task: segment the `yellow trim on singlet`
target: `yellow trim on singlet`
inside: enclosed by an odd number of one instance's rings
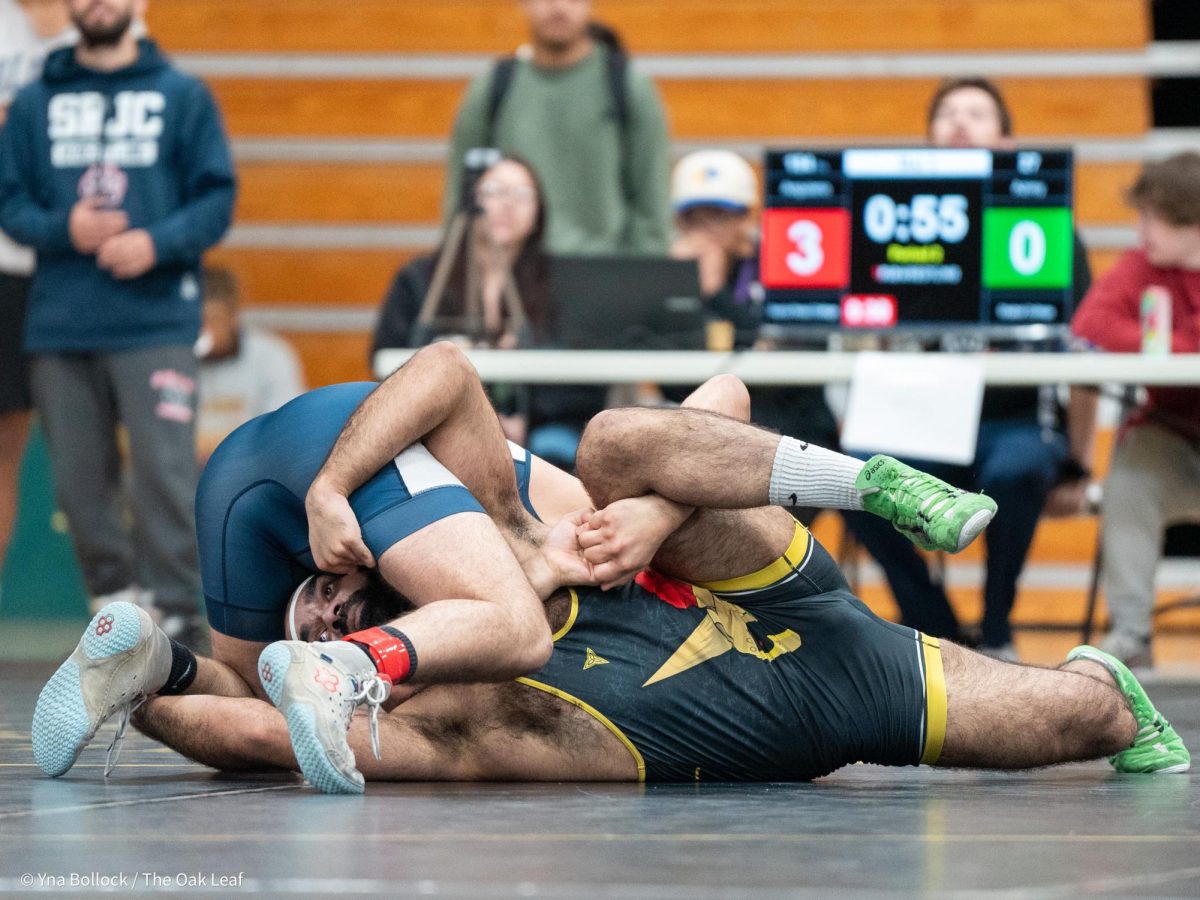
[[[920,633],[919,640],[923,655],[925,675],[926,713],[926,732],[924,749],[920,762],[927,765],[935,764],[942,751],[947,725],[947,695],[941,649],[938,639]]]
[[[753,573],[735,578],[714,582],[702,583],[695,585],[715,593],[760,590],[774,585],[795,572],[807,553],[810,537],[808,530],[800,523],[796,521],[794,534],[790,544],[782,556],[763,568]]]
[[[555,696],[574,705],[591,716],[607,728],[628,750],[636,763],[638,772],[637,781],[640,783],[645,781],[646,775],[645,761],[641,753],[616,725],[599,711],[584,701],[568,693],[550,685],[533,680],[527,677],[517,677],[517,682]]]
[[[552,641],[556,642],[566,635],[574,625],[578,615],[579,607],[579,600],[577,592],[572,588],[568,588],[571,601],[571,605],[569,614],[566,620],[560,629],[552,635]]]

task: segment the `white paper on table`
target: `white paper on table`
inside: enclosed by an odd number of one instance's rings
[[[933,460],[965,465],[974,461],[984,386],[983,363],[979,360],[931,353],[914,361],[910,356],[903,361],[886,353],[862,352],[855,361],[841,438],[845,450],[881,452],[896,456]]]

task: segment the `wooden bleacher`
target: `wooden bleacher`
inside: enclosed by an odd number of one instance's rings
[[[714,79],[657,79],[675,138],[744,139],[748,137],[853,140],[885,137],[922,141],[927,103],[939,80],[935,78],[867,79]],[[441,138],[449,134],[465,80],[407,80],[219,78],[210,80],[232,136]],[[1124,77],[1055,78],[996,78],[1008,97],[1022,133],[1040,136],[1135,136],[1149,128],[1149,102],[1144,78]]]
[[[670,0],[596,0],[596,15],[618,29],[636,54],[839,54],[1087,51],[1092,53],[1141,51],[1149,39],[1148,0],[857,0]],[[525,39],[514,0],[358,0],[343,7],[316,0],[160,0],[150,6],[150,30],[170,53],[365,54],[501,55]],[[920,139],[934,78],[658,78],[675,137],[693,142],[811,140]],[[222,77],[210,79],[234,138],[432,140],[446,138],[465,83],[461,78],[313,78]],[[302,162],[257,158],[242,163],[238,224],[437,225],[444,170],[441,162]],[[300,305],[360,309],[377,305],[396,267],[426,247],[338,248],[227,246],[216,250],[210,259],[239,273],[251,306],[278,308]],[[1020,135],[1044,138],[1139,138],[1150,126],[1149,91],[1145,76],[1025,76],[1015,71],[997,79],[1009,96]],[[1085,161],[1078,168],[1077,201],[1081,226],[1132,224],[1120,195],[1139,167],[1136,162]],[[366,333],[289,333],[303,356],[310,384],[368,377]],[[1044,523],[1034,549],[1038,560],[1083,560],[1094,545],[1094,522]],[[1104,248],[1089,251],[1094,271],[1107,270],[1120,251]]]
[[[240,187],[237,211],[238,222],[276,223],[297,221],[331,223],[436,223],[439,216],[445,165],[438,163],[313,163],[252,161],[239,164]],[[1135,179],[1138,166],[1134,163],[1082,162],[1076,170],[1079,219],[1086,223],[1129,224],[1137,218],[1122,200],[1124,189]]]
[[[669,4],[637,0],[597,0],[597,16],[619,28],[631,49],[645,53],[742,53],[984,50],[1137,49],[1149,40],[1149,20],[1145,0],[851,0],[670,0]],[[150,6],[150,26],[166,46],[177,51],[259,51],[312,53],[399,52],[436,53],[493,53],[508,50],[525,39],[512,0],[430,0],[408,3],[395,0],[355,0],[343,12],[321,0],[162,0]]]

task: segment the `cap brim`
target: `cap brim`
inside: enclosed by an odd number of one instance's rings
[[[734,211],[746,211],[750,208],[749,205],[728,200],[708,199],[691,199],[677,203],[674,207],[675,211],[680,212],[700,206],[712,207]]]

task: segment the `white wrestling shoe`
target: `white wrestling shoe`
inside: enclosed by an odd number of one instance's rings
[[[278,641],[265,648],[260,657],[258,667],[260,679],[270,700],[285,717],[294,753],[303,774],[314,787],[324,793],[358,794],[364,791],[364,781],[346,737],[355,709],[364,702],[370,707],[370,731],[373,753],[379,758],[377,722],[378,708],[390,695],[391,683],[377,673],[373,663],[359,647],[346,642],[308,643],[296,641]]]
[[[39,694],[32,725],[32,742],[35,759],[40,768],[51,777],[61,776],[72,767],[101,724],[118,711],[120,715],[117,734],[110,746],[104,773],[107,778],[115,764],[133,710],[165,684],[171,672],[172,656],[170,643],[145,610],[128,602],[116,602],[103,607],[92,619],[71,656],[58,669]]]

